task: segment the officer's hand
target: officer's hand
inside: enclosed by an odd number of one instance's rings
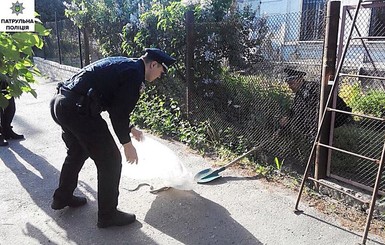
[[[137,141],[141,141],[143,138],[143,132],[140,130],[134,127],[131,129],[131,133],[133,136]]]
[[[125,153],[126,160],[129,164],[133,164],[133,163],[137,164],[138,162],[138,158],[136,150],[132,143],[133,142],[130,142],[123,145],[124,149],[124,153]]]

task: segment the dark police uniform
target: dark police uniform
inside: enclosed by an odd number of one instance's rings
[[[58,88],[58,93],[51,103],[51,110],[53,118],[62,128],[62,137],[67,147],[67,154],[61,172],[59,187],[54,194],[54,199],[66,201],[71,198],[77,185],[78,174],[87,158],[91,157],[96,164],[98,177],[98,195],[99,215],[107,215],[115,210],[118,204],[119,186],[122,158],[119,150],[108,128],[107,124],[100,114],[104,110],[108,112],[114,130],[121,144],[130,143],[130,114],[134,108],[139,98],[141,84],[145,82],[144,71],[144,62],[140,59],[132,59],[124,57],[109,57],[88,65]]]
[[[16,111],[16,106],[14,97],[11,97],[8,101],[8,105],[5,109],[0,108],[0,119],[1,123],[0,132],[0,146],[4,146],[8,145],[8,142],[4,140],[13,139],[22,139],[25,137],[22,135],[16,134],[13,130],[11,125]],[[8,94],[6,90],[8,86],[8,84],[6,80],[0,80],[0,89],[4,96]]]
[[[319,115],[319,109],[320,83],[313,81],[303,81],[301,86],[296,93],[289,114],[287,127],[295,138],[297,138],[305,144],[313,142],[317,134]],[[301,79],[307,74],[304,72],[295,70],[288,68],[283,70],[290,76],[286,79]],[[338,113],[336,115],[334,127],[337,128],[348,122],[350,115]],[[337,109],[351,112],[351,108],[347,106],[345,102],[337,95]]]
[[[115,225],[127,225],[135,220],[135,215],[129,215],[117,210],[122,157],[105,120],[99,115],[103,111],[107,111],[114,131],[119,141],[122,145],[130,142],[130,114],[133,110],[140,96],[140,92],[145,81],[146,66],[143,59],[135,59],[124,57],[108,57],[95,62],[85,67],[68,80],[58,86],[58,92],[51,101],[51,113],[53,118],[62,128],[62,136],[67,148],[67,154],[62,168],[58,187],[55,191],[51,208],[60,210],[66,206],[77,207],[85,204],[87,199],[74,196],[73,193],[77,185],[79,173],[85,161],[89,157],[94,160],[97,168],[98,184],[98,227],[103,228]],[[157,48],[146,49],[145,59],[156,61],[164,67],[163,72],[167,71],[168,66],[172,65],[176,60]]]
[[[289,114],[289,118],[288,123],[286,126],[290,131],[293,135],[297,135],[308,143],[312,143],[315,138],[317,132],[318,122],[319,100],[319,84],[315,82],[307,82],[305,81],[296,93]]]

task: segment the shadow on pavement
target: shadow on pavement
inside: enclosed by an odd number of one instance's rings
[[[174,189],[159,193],[145,217],[145,222],[162,232],[184,244],[262,244],[251,233],[235,220],[231,216],[229,212],[221,206],[199,195],[193,191],[182,191]]]
[[[97,215],[97,203],[94,201],[89,201],[87,205],[76,209],[68,208],[58,211],[52,210],[50,206],[53,192],[56,187],[60,172],[42,157],[30,151],[18,142],[13,141],[8,148],[4,148],[0,149],[1,157],[6,167],[10,169],[15,175],[24,189],[26,190],[33,201],[48,217],[44,217],[36,212],[34,207],[28,208],[26,215],[26,223],[23,232],[26,236],[36,239],[39,244],[63,244],[54,242],[59,241],[66,241],[66,243],[85,244],[120,244],[127,242],[138,244],[154,244],[153,240],[140,231],[142,224],[138,222],[126,227],[119,227],[107,229],[99,229],[96,227]],[[96,193],[90,186],[83,182],[79,184],[85,192],[81,193],[76,189],[77,194],[83,195],[87,194],[93,196],[95,200]],[[19,184],[15,183],[16,189]],[[56,237],[51,237],[53,233]]]
[[[294,212],[298,215],[304,215],[310,218],[314,219],[318,221],[326,224],[333,227],[333,228],[338,229],[356,236],[362,238],[362,234],[358,234],[354,232],[348,230],[339,226],[338,226],[326,221],[314,216],[301,211],[297,211],[299,212]],[[383,245],[385,245],[384,243],[368,238],[367,240],[372,242],[376,244]]]

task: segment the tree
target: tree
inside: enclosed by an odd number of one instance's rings
[[[10,33],[0,32],[0,79],[8,81],[7,96],[0,92],[0,107],[5,108],[8,104],[8,99],[11,97],[18,97],[25,92],[31,93],[35,98],[37,95],[35,91],[30,85],[36,82],[34,75],[40,75],[39,70],[34,65],[32,59],[34,47],[41,49],[44,45],[42,37],[49,35],[49,31],[36,19],[35,28],[35,33],[28,32]]]
[[[62,0],[35,0],[35,10],[41,15],[40,19],[43,23],[47,22],[51,22],[55,21],[55,12],[56,14],[56,18],[60,20],[66,18],[64,13],[65,7]]]
[[[85,61],[85,65],[88,65],[90,62],[90,52],[89,35],[91,23],[92,23],[91,18],[93,0],[72,0],[71,3],[64,2],[65,8],[66,6],[65,15],[77,26],[78,26],[82,33],[84,38],[84,43],[85,47],[84,49]]]
[[[134,0],[130,1],[120,0],[73,0],[69,3],[63,3],[66,7],[65,13],[74,23],[77,26],[82,30],[85,40],[85,52],[86,60],[89,56],[89,46],[88,35],[92,35],[96,39],[102,54],[106,56],[122,54],[121,44],[122,44],[121,32],[125,24],[133,20],[138,19],[138,13],[142,10],[139,8],[149,8],[151,0]]]

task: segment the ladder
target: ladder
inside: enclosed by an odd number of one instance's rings
[[[362,244],[366,244],[369,229],[374,210],[384,168],[385,152],[385,141],[382,151],[380,159],[376,159],[360,154],[341,149],[328,144],[322,143],[320,141],[320,134],[323,124],[325,124],[325,116],[327,112],[348,114],[352,116],[358,116],[372,120],[376,120],[382,123],[385,122],[385,118],[376,117],[367,115],[354,113],[333,108],[332,104],[333,96],[336,92],[338,83],[341,77],[350,77],[372,79],[385,80],[385,77],[362,75],[356,75],[344,73],[341,72],[345,61],[348,48],[351,40],[359,40],[367,53],[369,59],[373,61],[366,44],[367,41],[380,40],[385,40],[385,36],[374,36],[362,37],[356,25],[358,15],[360,10],[364,4],[370,5],[376,2],[379,3],[384,3],[384,0],[373,1],[363,0],[358,0],[353,17],[351,15],[352,20],[352,24],[348,34],[346,43],[342,51],[337,67],[331,89],[326,102],[325,109],[319,112],[321,113],[318,130],[308,159],[304,174],[302,179],[295,206],[295,212],[300,212],[298,207],[306,180],[310,180],[319,185],[323,185],[338,191],[340,191],[353,198],[358,199],[353,195],[348,193],[335,188],[334,188],[323,181],[309,176],[310,165],[314,160],[315,152],[317,147],[322,147],[334,151],[342,152],[356,157],[365,159],[370,161],[379,166],[378,168],[371,198],[369,211],[364,232],[362,236]],[[353,37],[353,36],[354,29],[359,36]],[[373,62],[374,70],[376,68]],[[364,202],[366,201],[360,200],[360,201]]]

